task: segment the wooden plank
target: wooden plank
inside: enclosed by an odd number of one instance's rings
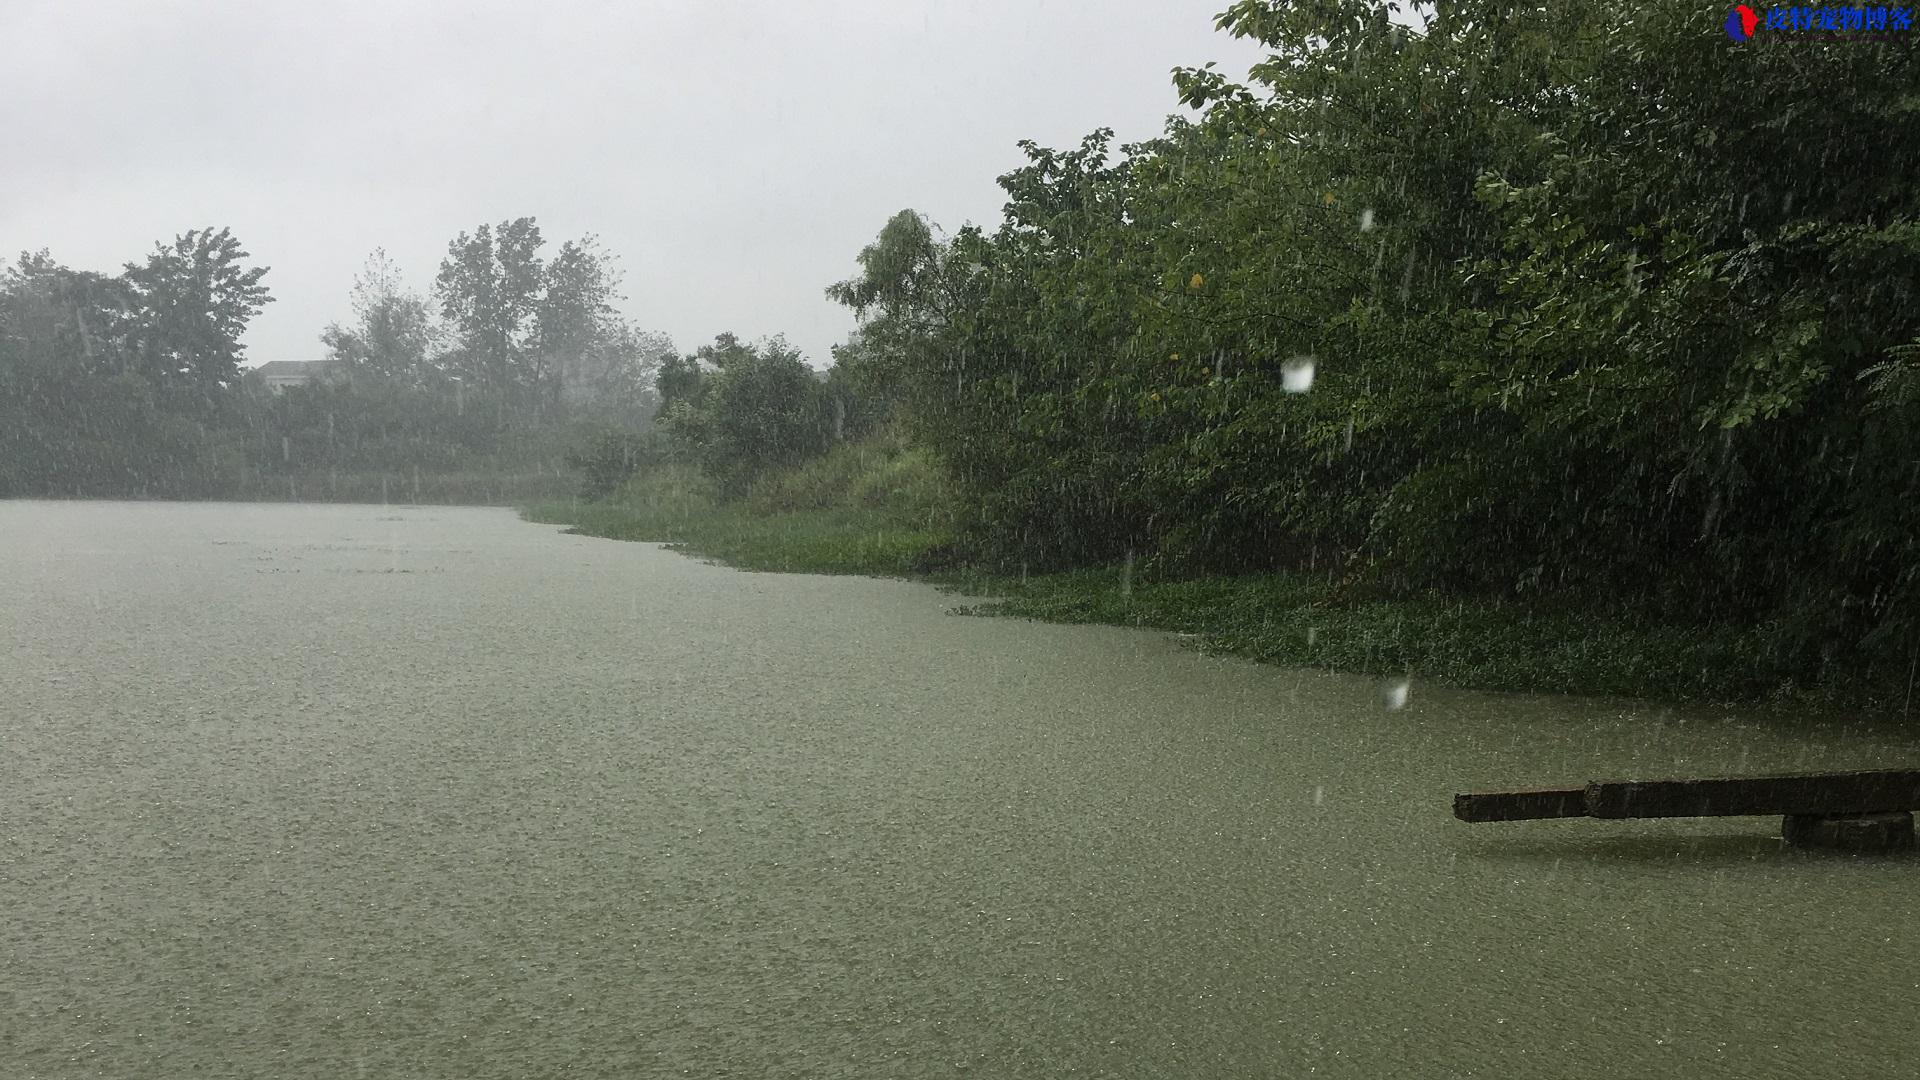
[[[1709,816],[1879,813],[1920,809],[1920,770],[1889,770],[1881,771],[1676,780],[1593,782],[1584,791],[1585,812],[1596,818],[1644,818]]]
[[[1788,815],[1783,819],[1782,837],[1789,844],[1799,848],[1853,852],[1891,852],[1911,849],[1915,843],[1915,821],[1912,812],[1887,812],[1854,816]]]
[[[1454,815],[1461,820],[1471,822],[1488,822],[1587,816],[1584,788],[1457,794],[1454,800]]]

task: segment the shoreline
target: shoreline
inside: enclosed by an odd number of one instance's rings
[[[953,536],[941,528],[910,525],[886,510],[840,507],[760,512],[746,505],[625,489],[604,500],[537,503],[520,508],[521,518],[593,537],[665,544],[678,552],[744,570],[893,577],[925,583],[980,601],[957,613],[1163,629],[1209,654],[1237,656],[1268,664],[1382,677],[1403,676],[1470,690],[1630,698],[1666,704],[1902,718],[1902,697],[1837,672],[1812,685],[1797,677],[1787,659],[1769,652],[1765,628],[1664,623],[1507,601],[1455,596],[1342,599],[1328,581],[1284,571],[1158,579],[1116,564],[1019,576],[939,563]]]

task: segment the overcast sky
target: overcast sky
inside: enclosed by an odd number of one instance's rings
[[[80,2],[76,0],[0,0],[0,253],[46,248],[71,267],[112,271],[189,227],[229,225],[252,253],[277,299],[248,331],[249,361],[318,357],[323,325],[346,317],[351,280],[373,248],[384,247],[423,292],[454,234],[509,217],[535,215],[550,245],[591,232],[621,259],[629,317],[689,350],[723,330],[754,338],[782,331],[820,366],[853,319],[822,296],[894,211],[913,206],[945,226],[997,222],[1003,199],[994,177],[1021,163],[1017,139],[1064,147],[1098,126],[1114,126],[1122,142],[1151,136],[1178,110],[1168,71],[1216,59],[1237,78],[1258,53],[1211,28],[1223,0],[889,2],[718,0],[518,3]]]

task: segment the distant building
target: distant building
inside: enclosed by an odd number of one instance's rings
[[[322,360],[279,360],[267,362],[249,370],[245,377],[257,381],[271,392],[277,394],[289,387],[306,386],[318,381],[337,381],[346,379],[347,369],[345,361],[326,359]]]

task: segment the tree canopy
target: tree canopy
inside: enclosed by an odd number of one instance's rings
[[[971,542],[988,557],[1039,565],[1098,561],[1137,551],[1163,567],[1313,565],[1342,575],[1354,589],[1463,589],[1500,595],[1572,598],[1694,617],[1773,621],[1781,650],[1883,649],[1895,664],[1916,641],[1916,377],[1920,276],[1919,55],[1894,43],[1808,38],[1746,49],[1727,42],[1716,11],[1695,3],[1621,11],[1571,3],[1418,5],[1410,18],[1390,4],[1348,0],[1306,5],[1246,0],[1219,16],[1223,31],[1260,42],[1269,54],[1241,85],[1209,67],[1176,72],[1179,97],[1200,111],[1147,143],[1118,147],[1104,130],[1063,151],[1024,143],[1028,163],[1000,178],[1008,201],[1000,223],[943,237],[916,213],[895,215],[830,295],[860,314],[863,346],[919,438],[940,450],[967,494]]]

